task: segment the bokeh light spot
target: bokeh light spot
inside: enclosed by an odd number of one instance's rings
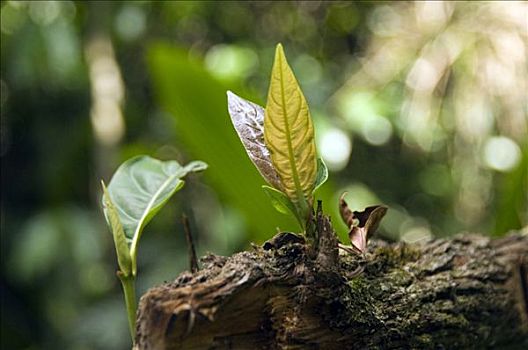
[[[293,62],[293,67],[299,80],[304,84],[310,85],[318,83],[322,77],[322,69],[321,65],[318,60],[311,56],[306,54],[302,54]]]
[[[367,142],[373,145],[379,146],[384,144],[388,142],[392,134],[392,126],[390,122],[385,118],[380,116],[375,115],[370,118],[366,119],[362,126],[362,134]]]
[[[352,144],[347,134],[336,128],[325,131],[320,140],[319,149],[324,160],[329,169],[334,171],[338,171],[346,167],[352,150]]]
[[[258,62],[258,58],[254,51],[248,48],[244,48],[232,45],[227,45],[221,44],[212,47],[207,53],[205,59],[205,63],[208,70],[217,77],[222,79],[231,79],[242,78],[251,72],[256,66]]]
[[[450,172],[448,167],[444,165],[440,164],[434,164],[427,167],[421,172],[419,176],[419,180],[420,184],[424,191],[430,194],[437,196],[443,196],[449,193],[450,188],[452,188],[452,180]]]
[[[141,36],[144,32],[146,28],[146,16],[143,10],[136,6],[125,6],[118,14],[115,19],[115,28],[118,34],[122,39],[130,41],[135,39]]]
[[[495,137],[490,137],[486,142],[483,149],[483,155],[485,164],[492,169],[503,172],[507,172],[511,170],[519,163],[521,156],[521,152],[519,146],[514,141],[507,137],[501,136],[497,136]]]
[[[61,12],[61,6],[60,2],[56,1],[34,1],[29,3],[29,13],[30,17],[36,24],[43,25],[49,25],[58,18]]]

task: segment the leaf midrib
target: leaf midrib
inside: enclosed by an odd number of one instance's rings
[[[292,172],[295,188],[295,189],[300,202],[304,196],[303,192],[301,188],[300,181],[294,159],[293,148],[290,132],[290,128],[288,119],[288,115],[286,106],[285,93],[284,83],[283,66],[283,59],[282,57],[278,60],[279,66],[280,83],[281,95],[281,101],[282,103],[281,108],[283,112],[284,121],[285,121],[286,136],[290,166],[292,168]]]
[[[180,174],[176,173],[167,178],[167,179],[154,194],[151,200],[150,200],[141,217],[138,221],[138,224],[135,230],[132,238],[132,242],[130,251],[131,253],[132,259],[135,259],[137,247],[137,244],[139,240],[139,234],[141,231],[142,224],[148,215],[156,200],[162,192],[168,186],[171,181],[180,176]]]

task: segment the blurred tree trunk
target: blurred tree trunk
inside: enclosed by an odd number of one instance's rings
[[[318,251],[311,251],[298,236],[280,234],[261,247],[226,258],[212,255],[202,258],[203,269],[193,274],[185,271],[173,282],[152,289],[143,296],[140,303],[136,339],[138,349],[363,349],[367,348],[472,349],[494,348],[499,349],[528,349],[527,273],[528,269],[528,234],[513,233],[505,238],[493,240],[477,235],[467,234],[448,239],[436,239],[423,244],[389,244],[382,241],[372,241],[364,258],[338,250],[334,233],[328,220],[320,215]]]
[[[90,191],[93,195],[92,201],[99,207],[101,190],[100,179],[109,179],[119,159],[119,149],[124,136],[126,126],[122,110],[125,94],[125,87],[118,62],[115,54],[111,33],[115,3],[102,1],[85,2],[88,11],[83,36],[83,48],[90,79],[91,93],[90,119],[93,133],[94,145],[93,151],[94,173],[92,187],[97,190]]]

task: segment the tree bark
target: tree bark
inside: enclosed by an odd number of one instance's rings
[[[447,349],[528,349],[528,234],[518,232],[496,240],[473,234],[463,234],[450,239],[436,239],[420,244],[389,243],[371,240],[368,253],[363,256],[338,250],[336,237],[328,219],[320,214],[317,219],[317,244],[307,245],[302,237],[286,233],[279,234],[263,246],[228,257],[209,255],[202,259],[203,269],[193,274],[184,271],[174,282],[151,289],[141,298],[138,315],[136,345],[138,349]]]

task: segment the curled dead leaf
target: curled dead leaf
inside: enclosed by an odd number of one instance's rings
[[[352,211],[344,199],[346,192],[340,196],[339,205],[340,213],[343,220],[349,229],[349,238],[354,249],[359,253],[364,253],[366,250],[368,240],[375,232],[378,228],[381,221],[387,211],[387,207],[379,205],[371,206],[366,208],[362,211]]]

